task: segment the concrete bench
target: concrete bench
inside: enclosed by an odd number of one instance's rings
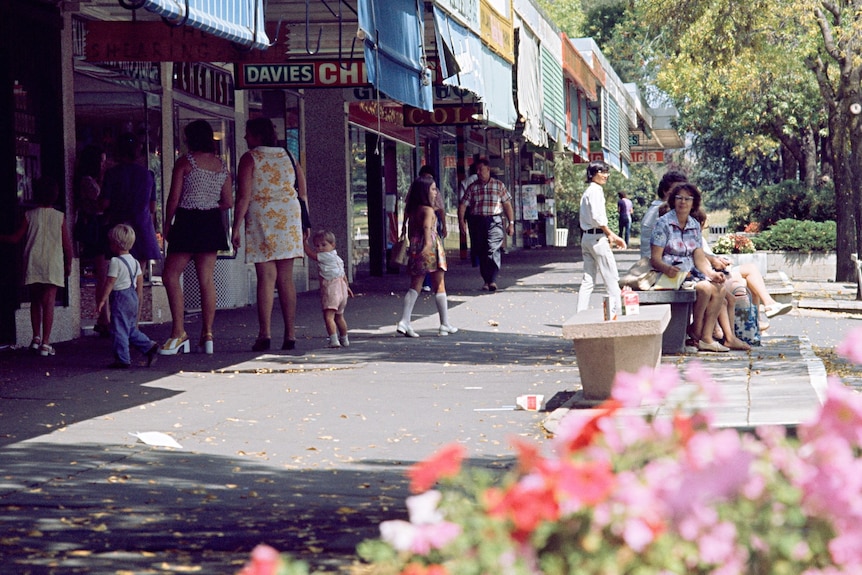
[[[635,373],[642,367],[656,367],[660,364],[662,349],[662,335],[671,320],[671,310],[669,305],[652,305],[640,308],[639,315],[621,316],[615,321],[604,321],[602,309],[591,309],[578,313],[563,324],[563,337],[573,341],[579,371],[585,400],[601,400],[609,398],[615,375],[620,371]]]
[[[670,305],[671,316],[670,323],[664,333],[662,340],[662,354],[680,354],[684,353],[687,328],[690,320],[693,304],[696,299],[695,289],[686,290],[660,290],[638,291],[640,306],[651,306],[659,304],[666,304]]]

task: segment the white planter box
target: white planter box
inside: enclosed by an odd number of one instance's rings
[[[837,259],[835,252],[762,252],[767,255],[768,271],[783,271],[791,280],[810,281],[833,281],[836,276]]]

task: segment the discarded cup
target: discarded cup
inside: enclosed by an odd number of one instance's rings
[[[544,396],[540,394],[528,394],[519,396],[516,399],[517,406],[528,411],[538,411],[542,409],[544,405]]]

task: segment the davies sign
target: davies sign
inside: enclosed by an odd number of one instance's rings
[[[237,63],[235,70],[236,87],[240,89],[263,88],[325,88],[365,86],[368,82],[364,59],[363,60],[319,61],[297,62],[287,64],[265,63]]]

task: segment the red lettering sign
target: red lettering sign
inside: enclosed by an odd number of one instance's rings
[[[364,86],[369,85],[364,60],[344,60],[340,61],[316,61],[281,63],[237,63],[235,67],[236,85],[238,89],[269,88],[320,88],[331,87],[335,88]]]
[[[433,111],[429,112],[421,109],[406,105],[404,107],[404,126],[432,126],[455,125],[473,124],[481,122],[483,110],[481,104],[469,104],[467,105],[435,105]]]

